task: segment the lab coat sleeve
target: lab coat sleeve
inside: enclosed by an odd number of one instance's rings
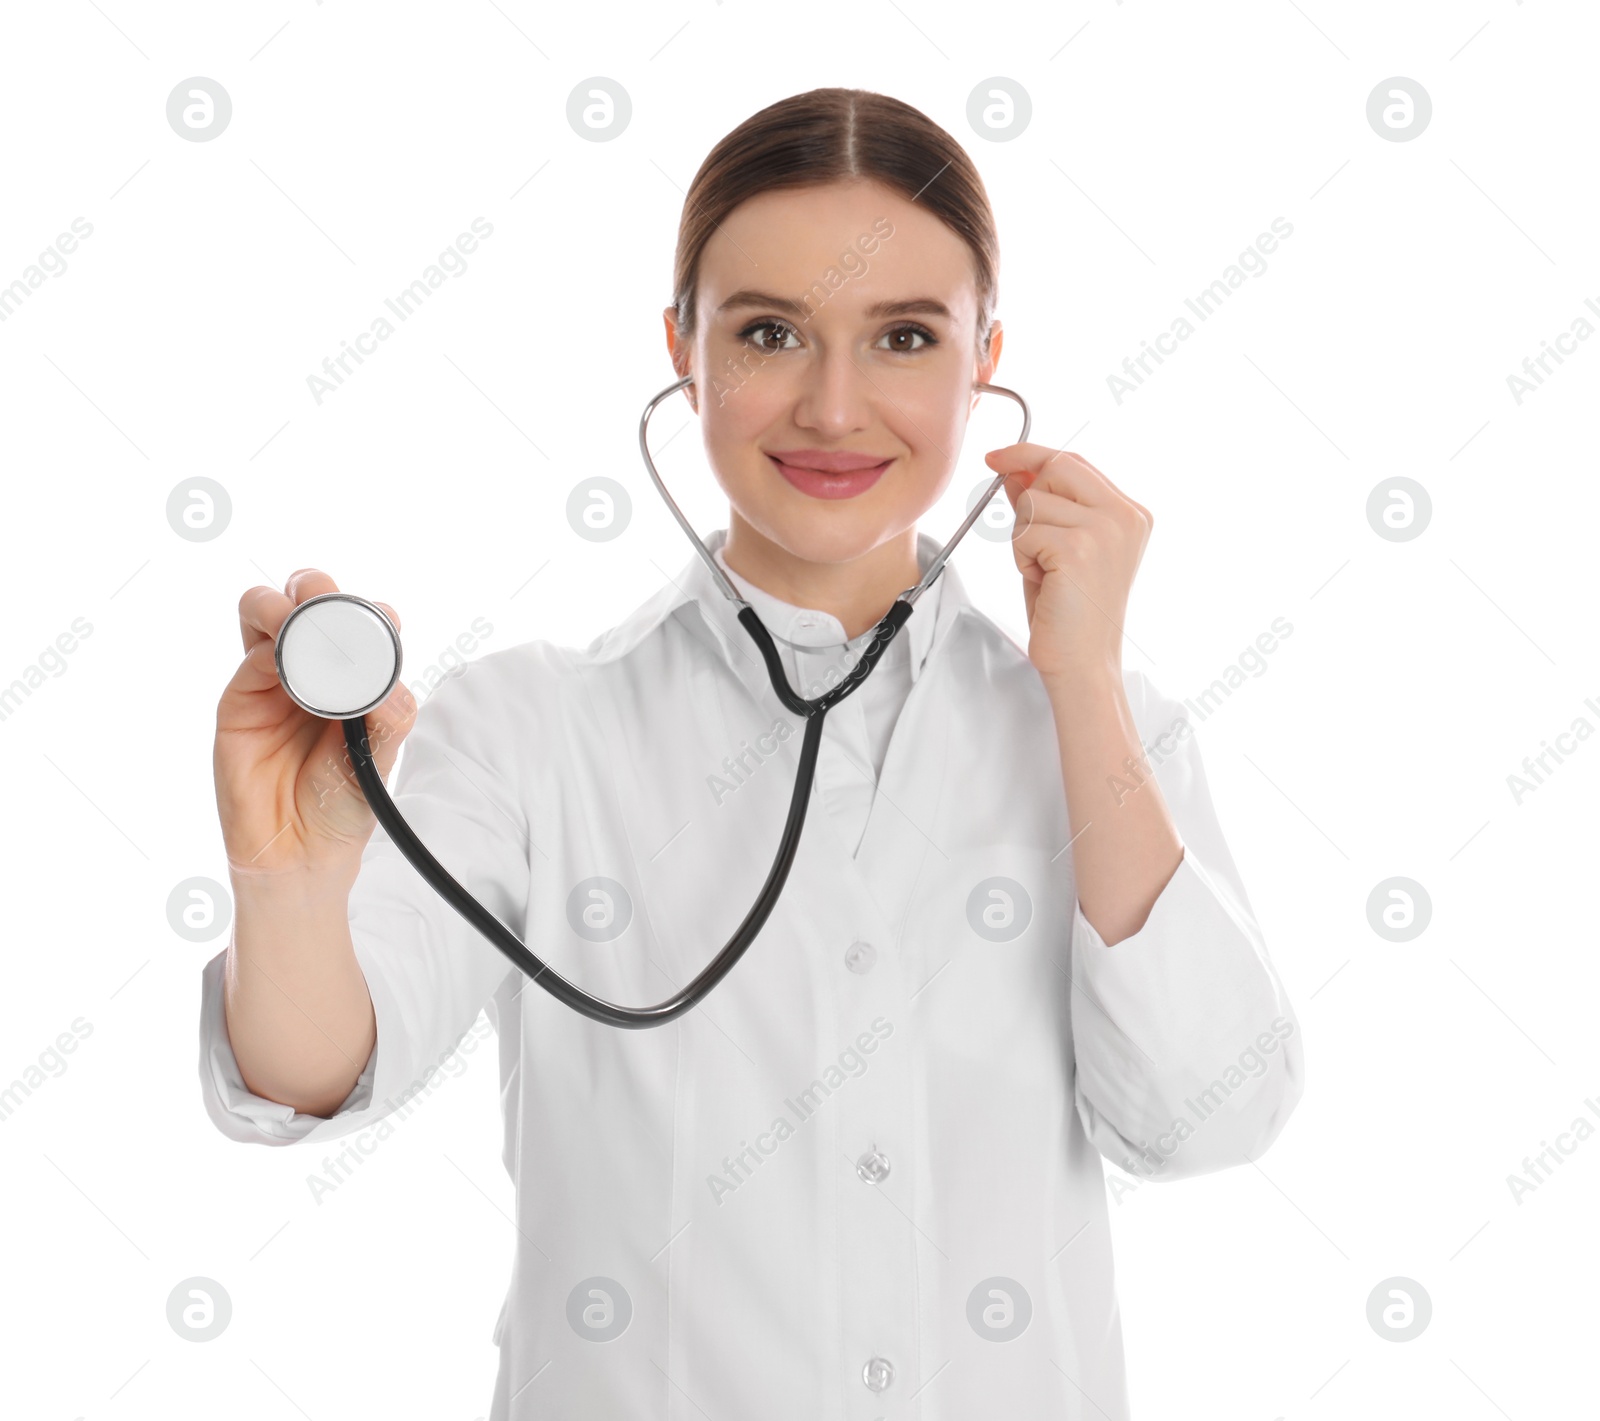
[[[313,1116],[254,1094],[245,1085],[231,1047],[223,1006],[224,951],[207,963],[202,976],[200,1075],[205,1108],[214,1124],[231,1139],[275,1146],[349,1135],[430,1094],[455,1065],[451,1055],[487,1004],[513,966],[424,881],[379,824],[367,845],[349,903],[352,943],[374,1007],[376,1043],[354,1088],[330,1117]],[[531,842],[523,795],[531,765],[555,761],[559,754],[528,721],[538,701],[537,645],[483,657],[424,699],[391,778],[390,792],[405,819],[448,871],[524,940]]]
[[[1138,931],[1108,947],[1076,904],[1071,941],[1076,1110],[1100,1155],[1131,1173],[1166,1182],[1256,1160],[1280,1133],[1304,1090],[1304,1060],[1299,1024],[1272,963],[1215,813],[1198,748],[1195,714],[1183,704],[1158,692],[1139,671],[1129,671],[1124,679],[1142,744],[1185,848],[1182,859]]]

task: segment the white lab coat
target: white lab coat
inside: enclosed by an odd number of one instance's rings
[[[1217,822],[1184,708],[1127,671],[1131,707],[1158,777],[1186,850],[1140,931],[1108,948],[1078,910],[1052,705],[1024,650],[970,601],[951,562],[897,638],[898,658],[827,716],[817,782],[791,878],[772,916],[740,963],[699,1008],[662,1029],[616,1030],[571,1012],[525,978],[431,891],[377,828],[351,898],[351,934],[374,1004],[378,1041],[364,1073],[336,1115],[321,1120],[250,1094],[226,1039],[219,954],[204,970],[200,1073],[210,1117],[232,1138],[269,1144],[319,1143],[373,1126],[424,1085],[483,1008],[499,1033],[506,1164],[515,1183],[520,1242],[495,1336],[501,1359],[491,1421],[587,1416],[673,1421],[758,1415],[765,1421],[964,1421],[991,1416],[1121,1421],[1128,1409],[1101,1156],[1152,1179],[1180,1179],[1257,1158],[1277,1136],[1304,1089],[1300,1033]],[[396,771],[395,801],[435,856],[558,971],[592,993],[628,1006],[660,1002],[697,973],[742,921],[769,870],[789,802],[804,725],[777,701],[754,645],[696,554],[673,581],[584,651],[537,641],[486,655],[426,701]],[[784,637],[842,639],[838,622],[762,597],[757,610]],[[905,694],[876,787],[873,725]],[[918,535],[924,568],[940,544]]]

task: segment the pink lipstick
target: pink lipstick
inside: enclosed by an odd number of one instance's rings
[[[894,458],[878,459],[872,455],[806,449],[773,451],[767,455],[787,481],[809,496],[827,499],[842,499],[858,496],[872,487],[892,463]]]

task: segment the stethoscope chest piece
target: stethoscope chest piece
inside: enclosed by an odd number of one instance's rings
[[[367,600],[344,593],[329,593],[307,599],[292,610],[276,638],[275,658],[282,687],[294,702],[312,714],[325,719],[344,720],[363,715],[381,705],[393,690],[400,676],[402,653],[398,630],[382,609]]]

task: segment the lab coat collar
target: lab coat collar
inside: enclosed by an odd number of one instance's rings
[[[673,609],[693,601],[723,656],[750,681],[770,687],[767,670],[749,633],[738,620],[738,608],[727,599],[698,554],[692,554],[676,579],[684,594]],[[918,599],[912,616],[896,638],[910,637],[911,678],[914,683],[960,611],[971,606],[951,560],[946,562],[936,582]],[[795,608],[732,573],[734,582],[770,630],[797,642],[836,643],[843,641],[845,631],[837,618],[819,609]],[[925,533],[917,533],[918,565],[924,572],[943,544]],[[715,529],[704,541],[715,557],[725,545],[727,529]],[[815,621],[813,627],[802,625],[807,618]]]
[[[739,621],[736,607],[725,595],[698,553],[691,552],[669,583],[589,647],[586,658],[592,665],[624,656],[657,629],[667,618],[677,616],[699,638],[709,643],[755,689],[770,688],[765,665],[749,633]],[[960,617],[969,615],[1015,646],[1014,639],[973,604],[952,559],[945,563],[938,578],[917,602],[912,616],[896,638],[911,637],[911,673],[913,681],[926,669]],[[787,616],[808,612],[819,619],[820,640],[842,639],[843,629],[831,615],[809,609],[795,609],[763,592],[766,604],[743,592],[769,629],[799,641],[802,635],[768,620],[769,609],[788,609]],[[918,566],[925,571],[944,544],[928,533],[917,533]],[[727,531],[724,527],[708,534],[703,541],[714,556],[725,544]]]
[[[845,629],[837,617],[821,609],[803,608],[777,598],[739,574],[724,560],[726,530],[718,530],[714,541],[707,542],[716,560],[771,634],[800,646],[838,648],[846,639]],[[916,602],[913,615],[891,644],[886,655],[909,659],[911,682],[915,682],[926,659],[936,629],[939,607],[943,599],[944,572]],[[931,538],[920,536],[917,551],[920,572],[925,572],[940,547]],[[712,588],[726,607],[732,607],[718,589]],[[736,631],[748,642],[749,634],[740,626]],[[855,655],[845,657],[845,665],[854,664]]]

